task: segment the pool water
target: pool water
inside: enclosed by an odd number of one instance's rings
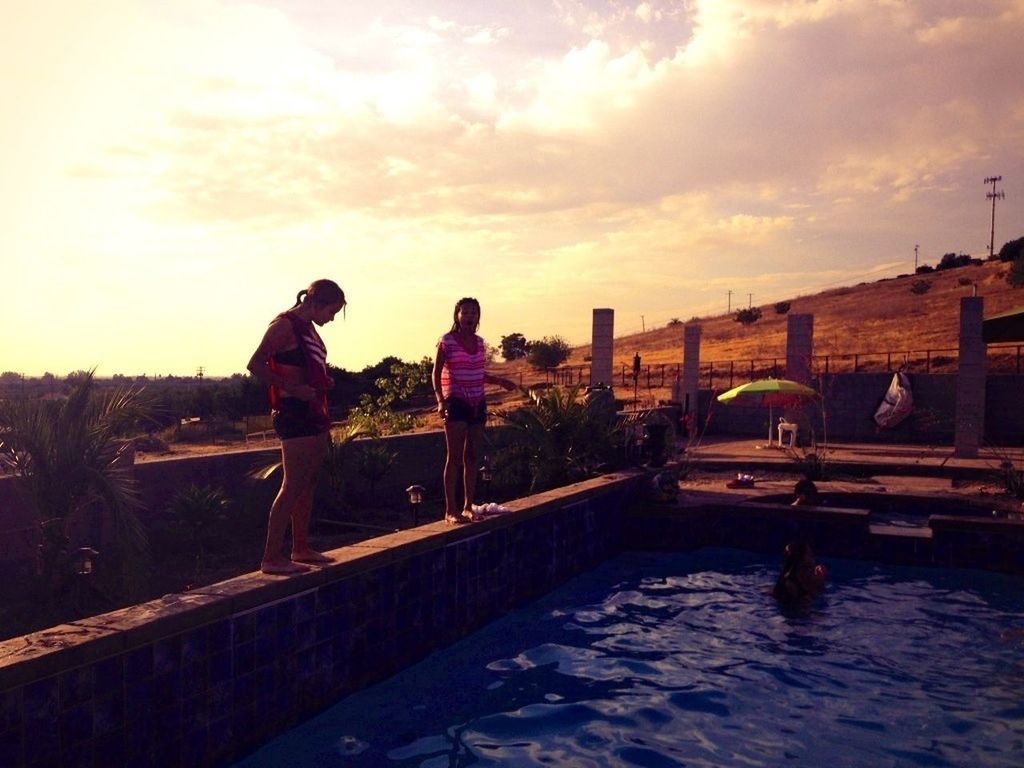
[[[626,553],[575,579],[534,604],[498,620],[472,636],[377,685],[349,697],[252,754],[237,766],[612,766],[1020,766],[1024,758],[1024,579],[982,572],[905,568],[842,560],[831,561],[829,590],[809,610],[782,611],[769,595],[778,562],[735,550],[708,549],[688,554]]]

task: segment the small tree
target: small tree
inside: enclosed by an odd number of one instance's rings
[[[1024,236],[1007,242],[1003,245],[996,256],[1000,261],[1007,262],[1012,262],[1024,256]]]
[[[775,310],[776,314],[784,315],[788,313],[791,307],[791,303],[787,301],[783,301],[775,304]]]
[[[1024,254],[1013,261],[1006,275],[1006,280],[1012,287],[1016,288],[1024,286]]]
[[[520,333],[513,333],[501,337],[500,347],[502,356],[506,361],[510,361],[526,357],[528,352],[528,343],[524,335]]]
[[[528,346],[527,362],[535,368],[543,369],[556,367],[566,360],[571,352],[571,347],[567,341],[557,336],[550,336],[538,341],[530,342]]]
[[[739,322],[745,325],[749,325],[758,321],[762,315],[762,310],[757,307],[752,307],[748,308],[742,308],[737,310],[734,319],[735,322]]]
[[[957,254],[952,252],[944,254],[935,270],[943,270],[963,267],[968,265],[972,262],[970,256],[966,254]]]

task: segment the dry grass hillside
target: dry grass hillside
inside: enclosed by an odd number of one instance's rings
[[[1024,305],[1024,291],[1010,287],[1004,278],[1009,265],[997,261],[983,264],[838,288],[812,295],[791,297],[789,313],[808,313],[814,315],[814,351],[816,356],[834,356],[829,370],[852,370],[854,353],[862,356],[860,364],[883,366],[887,363],[885,353],[893,353],[893,360],[902,361],[906,352],[912,362],[928,360],[935,369],[934,359],[954,356],[958,343],[960,298],[976,293],[985,299],[985,317]],[[776,312],[773,304],[762,307],[762,319],[746,327],[727,314],[698,318],[702,328],[701,365],[725,369],[732,360],[740,370],[752,360],[768,361],[785,358],[787,316]],[[682,362],[683,324],[615,338],[615,369],[617,377],[622,366],[631,366],[634,353],[641,354],[643,366],[678,365]],[[532,371],[522,360],[499,365],[503,374],[522,378],[525,385],[545,381],[543,372]],[[590,344],[574,349],[566,365],[583,366],[590,354]],[[931,285],[923,295],[912,292],[911,286],[922,279]],[[692,321],[684,306],[680,306],[677,317],[688,322]]]

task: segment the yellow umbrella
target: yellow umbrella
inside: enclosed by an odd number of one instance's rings
[[[718,396],[716,400],[726,405],[767,406],[769,410],[768,445],[772,444],[772,410],[774,406],[793,407],[820,399],[819,393],[812,388],[791,380],[770,378],[753,381],[733,388]]]

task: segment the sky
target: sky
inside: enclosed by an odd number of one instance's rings
[[[494,346],[511,333],[589,343],[593,308],[613,307],[617,335],[912,271],[914,262],[936,264],[947,251],[987,256],[992,208],[984,178],[999,175],[994,248],[1024,233],[1024,0],[518,0],[511,2],[380,0],[374,2],[178,0],[5,0],[0,10],[0,218],[0,369],[34,376],[96,368],[97,375],[227,375],[243,372],[269,321],[315,278],[334,278],[347,293],[347,315],[322,329],[332,364],[354,371],[392,354],[410,361],[431,356],[460,296],[476,296],[482,304],[481,335]]]

